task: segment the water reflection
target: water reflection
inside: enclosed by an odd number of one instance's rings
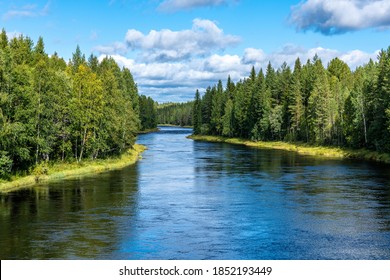
[[[92,177],[42,185],[8,194],[1,195],[0,216],[0,259],[83,259],[104,258],[117,248],[118,238],[125,230],[127,234],[131,234],[131,229],[128,225],[128,220],[136,215],[137,187],[138,176],[137,167],[131,167],[123,170],[102,174],[96,178]]]
[[[196,155],[206,153],[207,157],[198,157],[195,170],[198,174],[198,185],[220,186],[219,196],[226,196],[225,200],[231,202],[223,212],[228,212],[225,219],[238,219],[233,223],[240,228],[233,235],[232,244],[238,243],[242,245],[237,250],[245,248],[245,244],[258,245],[263,243],[264,233],[268,233],[266,243],[273,246],[256,250],[252,247],[246,248],[244,258],[311,259],[345,259],[390,258],[390,236],[389,232],[390,212],[390,191],[388,166],[376,164],[350,161],[324,160],[281,151],[270,151],[231,146],[226,144],[215,144],[211,146],[206,143],[195,143]],[[253,235],[248,235],[248,229],[242,226],[246,224],[245,219],[250,221],[249,233],[253,229]],[[240,243],[241,236],[247,241]]]

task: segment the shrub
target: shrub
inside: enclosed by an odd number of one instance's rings
[[[0,179],[9,179],[9,178],[12,168],[13,161],[10,158],[5,151],[0,151]]]

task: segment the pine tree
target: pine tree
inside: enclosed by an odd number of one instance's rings
[[[373,141],[376,149],[380,151],[390,151],[390,47],[386,50],[382,50],[378,57],[378,70],[376,88],[375,86],[373,103],[374,117],[370,129],[371,130],[370,137]]]
[[[299,58],[298,58],[295,63],[293,75],[291,83],[291,98],[289,99],[288,108],[291,118],[291,124],[292,140],[299,140],[301,139],[300,135],[302,127],[302,124],[304,116],[304,105],[302,93],[301,76],[301,64]]]
[[[3,28],[1,33],[0,36],[0,49],[4,50],[8,45],[8,37],[6,32],[4,28]]]
[[[198,135],[199,134],[201,133],[202,121],[202,111],[201,100],[200,95],[198,90],[196,90],[195,99],[193,110],[193,120],[194,134]]]
[[[224,102],[223,89],[221,80],[219,80],[217,87],[213,87],[211,91],[212,93],[212,104],[211,117],[210,124],[212,133],[216,134],[217,135],[221,135],[222,133],[223,126],[222,122],[222,118],[224,113]]]
[[[224,136],[231,137],[234,135],[233,114],[234,110],[233,106],[233,102],[230,98],[226,103],[224,112],[223,121],[222,135]]]
[[[314,74],[316,78],[313,89],[309,98],[308,105],[309,114],[308,118],[311,140],[311,141],[322,144],[329,140],[330,132],[331,125],[329,115],[329,97],[330,93],[328,79],[324,68],[320,59],[315,60],[314,69],[315,73]]]
[[[76,73],[79,69],[79,66],[83,64],[85,64],[86,60],[85,59],[85,55],[83,54],[82,53],[80,48],[78,44],[75,51],[72,55],[72,59],[70,62],[70,64],[72,68],[72,73]]]

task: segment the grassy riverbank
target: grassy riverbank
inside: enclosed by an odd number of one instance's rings
[[[171,127],[186,128],[193,128],[193,126],[185,126],[170,124],[158,124],[158,126],[165,127]]]
[[[296,152],[300,154],[307,155],[324,157],[331,158],[353,158],[374,161],[386,163],[390,164],[390,154],[380,153],[364,149],[356,149],[358,150],[336,147],[314,146],[304,143],[290,143],[277,141],[264,142],[260,141],[258,142],[237,138],[229,138],[218,136],[192,135],[187,138],[189,138],[198,141],[219,142],[242,145],[258,148],[269,149],[276,149]]]
[[[141,154],[146,148],[146,146],[135,144],[133,148],[129,150],[118,158],[114,158],[90,161],[86,160],[79,163],[75,162],[71,163],[63,163],[59,162],[55,163],[42,164],[38,166],[31,172],[32,174],[27,176],[11,178],[11,181],[7,182],[0,182],[0,192],[8,191],[33,185],[39,182],[46,182],[78,177],[94,174],[96,174],[112,170],[120,169],[135,163],[140,158]]]
[[[137,134],[146,134],[156,132],[160,131],[159,130],[159,128],[155,127],[157,128],[153,128],[144,130],[137,132]]]

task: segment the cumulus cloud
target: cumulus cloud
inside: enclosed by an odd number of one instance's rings
[[[349,65],[353,67],[351,68],[356,68],[356,67],[368,62],[370,59],[375,60],[377,59],[379,52],[379,50],[371,54],[363,52],[359,50],[354,50],[346,53],[340,54],[339,58]]]
[[[229,47],[237,45],[240,41],[240,37],[232,35],[225,34],[223,30],[219,28],[215,22],[205,19],[193,19],[192,28],[183,30],[175,31],[168,29],[158,30],[152,30],[146,34],[134,29],[129,29],[125,36],[124,42],[116,42],[109,45],[102,45],[94,47],[94,51],[101,53],[110,55],[117,54],[125,54],[130,51],[133,51],[139,55],[139,60],[147,62],[171,62],[191,59],[192,57],[205,56],[209,55],[212,51],[222,51]]]
[[[3,15],[3,20],[9,20],[15,18],[36,17],[42,16],[46,16],[49,12],[50,2],[47,2],[45,6],[43,7],[39,7],[36,5],[26,5],[22,7],[18,8],[14,8],[8,11],[4,14]]]
[[[369,28],[386,29],[390,27],[390,1],[386,0],[307,0],[297,5],[292,7],[290,21],[296,26],[298,30],[312,30],[316,32],[320,32],[326,35],[340,34],[346,32]]]
[[[164,29],[159,31],[151,30],[148,34],[144,34],[137,30],[132,29],[128,30],[125,39],[129,48],[133,50],[142,50],[147,53],[148,57],[158,60],[166,61],[169,60],[179,60],[193,56],[204,55],[215,49],[220,50],[233,46],[240,42],[240,38],[236,36],[224,34],[223,30],[218,27],[215,22],[203,19],[194,19],[193,22],[192,29],[177,31],[173,31],[168,29]]]
[[[241,72],[241,70],[242,66],[240,57],[237,55],[219,55],[215,54],[206,59],[204,65],[204,70],[214,73],[224,73],[233,71],[237,71]]]
[[[253,65],[259,62],[266,60],[266,56],[263,50],[262,49],[248,48],[246,48],[244,54],[242,58],[242,63],[247,64],[253,64]]]
[[[159,5],[158,10],[166,12],[175,12],[181,10],[189,10],[195,8],[213,6],[218,6],[223,5],[228,3],[230,1],[222,0],[165,0]]]

